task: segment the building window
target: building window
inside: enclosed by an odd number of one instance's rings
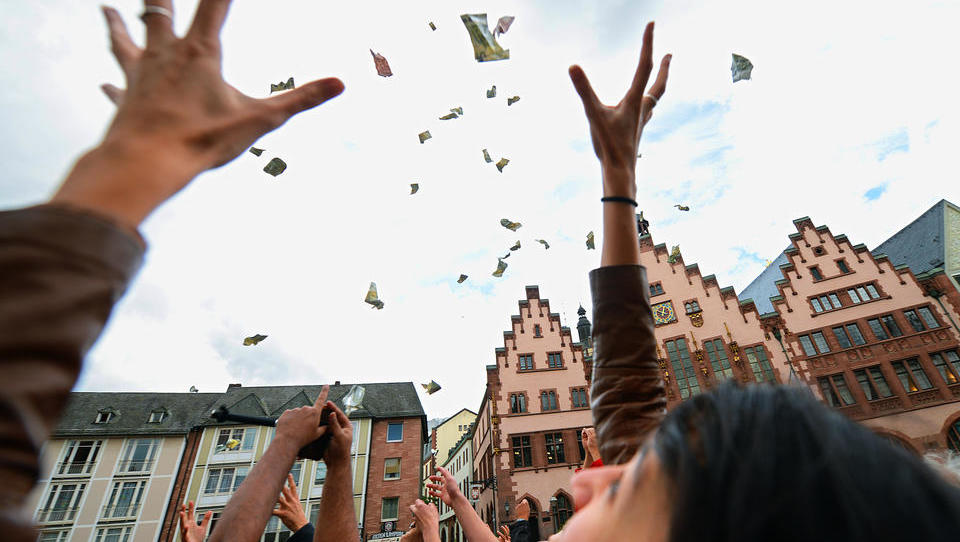
[[[819,377],[818,382],[825,399],[832,407],[841,407],[851,405],[856,403],[846,384],[843,374],[836,374],[829,377]]]
[[[853,372],[868,401],[871,401],[892,396],[893,394],[879,366],[874,366],[864,369],[858,369]]]
[[[573,510],[569,499],[565,494],[561,493],[556,496],[556,510],[558,530],[563,528],[566,522],[573,514]]]
[[[847,336],[845,331],[842,326],[831,328],[841,348],[844,349],[852,347],[852,343]]]
[[[760,383],[766,382],[771,383],[777,383],[772,368],[769,362],[763,346],[757,346],[755,347],[748,347],[744,348],[744,352],[750,364],[757,382]]]
[[[384,479],[387,480],[400,479],[401,463],[400,458],[388,458],[385,462]]]
[[[534,328],[534,336],[535,338],[539,338],[543,336],[542,333],[542,329],[540,325],[535,323]]]
[[[225,467],[209,469],[208,474],[207,482],[204,488],[204,494],[209,495],[229,495],[236,491],[245,479],[250,470],[249,467]]]
[[[868,324],[877,340],[885,340],[889,338],[889,337],[883,328],[878,318],[868,320]]]
[[[805,354],[805,355],[809,357],[816,356],[818,353],[814,347],[813,344],[808,335],[799,335],[798,337]]]
[[[151,412],[148,423],[162,423],[166,419],[167,415],[167,410],[156,410]]]
[[[302,484],[301,485],[302,480],[301,480],[304,461],[296,461],[292,466],[289,472],[289,474],[293,477],[295,485],[299,488]]]
[[[160,439],[133,439],[127,441],[127,445],[122,460],[119,465],[118,473],[148,472],[152,470],[155,456],[160,444]]]
[[[809,268],[811,274],[814,280],[814,281],[818,281],[823,280],[823,277],[818,267],[814,266]]]
[[[215,453],[220,453],[240,451],[252,451],[256,442],[257,428],[224,428],[219,430],[216,444]]]
[[[382,499],[381,521],[395,521],[398,519],[399,503],[399,497],[391,497]]]
[[[106,505],[103,510],[101,517],[107,519],[133,518],[138,515],[143,495],[147,480],[137,480],[133,481],[115,482]]]
[[[530,436],[521,436],[519,437],[512,437],[514,465],[514,468],[528,467],[532,466],[532,453],[530,440]]]
[[[208,532],[208,536],[214,531],[217,524],[222,514],[223,510],[196,510],[196,516],[197,525],[202,525],[204,515],[208,512],[210,512],[208,520],[210,524]]]
[[[838,268],[840,272],[845,274],[850,272],[849,268],[845,260],[841,259],[836,261],[837,265]]]
[[[866,342],[857,324],[855,323],[851,323],[844,326],[848,334],[854,345],[858,346],[866,344]]]
[[[403,439],[403,422],[394,422],[392,423],[388,423],[387,431],[387,435],[386,442],[401,442]]]
[[[950,385],[960,382],[960,355],[954,350],[938,353],[930,354],[934,365],[940,373],[946,383]]]
[[[564,463],[565,459],[562,433],[547,433],[544,435],[545,439],[547,463],[550,464]]]
[[[700,393],[700,387],[686,346],[685,339],[680,338],[673,341],[666,341],[665,344],[667,352],[674,370],[674,375],[680,391],[681,399],[684,399],[692,395],[696,395]]]
[[[262,542],[286,542],[293,534],[277,516],[272,516],[267,523],[264,533],[261,539]]]
[[[562,353],[548,353],[548,368],[560,368],[563,366],[562,357]]]
[[[703,345],[711,364],[715,377],[719,381],[729,379],[733,377],[733,372],[728,360],[727,354],[722,341],[719,339],[710,340],[704,341]]]
[[[519,393],[515,393],[510,395],[510,401],[511,413],[517,414],[520,413],[526,413],[527,411],[526,398],[525,394]]]
[[[925,331],[926,328],[920,318],[914,310],[904,310],[903,313],[911,327],[917,332]]]
[[[327,474],[327,467],[325,463],[321,461],[317,461],[316,464],[314,483],[316,485],[323,485]]]
[[[39,533],[38,542],[66,542],[68,536],[71,530],[67,529],[68,530],[47,531],[43,531]]]
[[[687,314],[696,313],[702,311],[697,301],[688,301],[690,302],[685,303],[685,309]]]
[[[650,293],[651,297],[663,294],[664,292],[663,288],[660,282],[657,282],[649,285]]]
[[[871,284],[866,284],[865,287],[871,299],[878,299],[881,297],[880,296],[876,288]]]
[[[847,292],[853,304],[859,304],[861,301],[855,289],[850,289]]]
[[[580,388],[574,388],[572,391],[572,404],[573,408],[584,408],[589,407],[589,403],[586,388],[582,387]]]
[[[917,310],[925,323],[926,323],[927,327],[932,329],[940,327],[940,325],[930,309],[926,307],[919,307]]]
[[[519,370],[531,370],[534,368],[533,361],[533,354],[519,354],[518,357],[518,364]]]
[[[811,304],[814,309],[814,311],[818,313],[823,312],[823,308],[817,298],[811,298],[810,300]]]
[[[892,365],[898,378],[906,391],[910,393],[932,388],[933,387],[926,374],[916,358],[905,360],[905,362],[893,362]]]
[[[102,410],[98,412],[98,413],[94,423],[99,424],[106,424],[112,421],[114,417],[114,412],[107,410]]]
[[[581,462],[586,458],[585,450],[583,446],[583,429],[576,431],[578,449],[579,453],[579,459]]]
[[[823,335],[823,333],[818,331],[809,335],[800,335],[799,338],[804,351],[807,356],[814,356],[816,355],[830,352],[830,350]],[[814,343],[816,344],[816,348],[814,348]]]
[[[948,430],[947,440],[949,449],[955,452],[960,453],[960,420],[955,421]]]
[[[101,528],[97,530],[94,542],[128,542],[131,538],[131,534],[135,526],[133,525],[127,525],[123,526],[120,526]]]
[[[540,395],[541,399],[541,411],[547,411],[556,410],[558,409],[556,393],[555,391],[542,391]]]
[[[96,440],[83,440],[79,441],[73,440],[67,442],[62,460],[59,464],[57,470],[57,475],[83,475],[90,474],[95,466],[99,451],[102,445],[102,441]]]
[[[898,337],[904,335],[892,315],[883,315],[880,319],[890,336],[894,337]]]
[[[79,508],[79,504],[86,487],[86,483],[67,483],[63,484],[52,484],[43,506],[38,513],[36,522],[41,523],[69,521],[73,521]]]

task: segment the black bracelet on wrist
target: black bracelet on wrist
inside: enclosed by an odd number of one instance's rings
[[[638,207],[638,203],[634,200],[630,198],[618,196],[610,196],[608,197],[602,197],[600,202],[614,202],[630,204],[634,207]]]

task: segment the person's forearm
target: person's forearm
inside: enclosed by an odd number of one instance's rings
[[[603,238],[601,258],[601,267],[624,265],[639,265],[640,257],[636,216],[636,210],[632,205],[621,202],[604,202],[603,207]],[[603,189],[605,197],[625,197],[636,200],[636,184],[634,171],[603,167]]]
[[[475,542],[498,542],[497,538],[479,516],[465,497],[461,495],[459,499],[453,503],[451,507],[454,511],[457,518],[463,530],[466,539]]]
[[[278,434],[267,450],[229,501],[218,523],[218,528],[213,530],[209,538],[209,542],[231,541],[254,541],[259,540],[268,521],[288,473],[293,465],[299,448],[296,443]]]
[[[337,542],[357,540],[359,536],[353,496],[353,490],[351,466],[349,461],[344,461],[328,468],[326,480],[323,489],[314,537],[314,542]]]

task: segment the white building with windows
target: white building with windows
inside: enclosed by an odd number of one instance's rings
[[[30,499],[42,542],[153,542],[158,540],[190,429],[198,423],[198,414],[207,411],[220,394],[178,393],[73,393],[62,419],[42,450],[40,479]]]
[[[449,471],[456,480],[461,492],[469,498],[471,497],[470,485],[474,478],[472,435],[471,427],[467,425],[467,431],[456,444],[449,449],[446,454],[446,461],[441,466]],[[441,501],[438,505],[440,513],[441,542],[466,542],[463,531],[452,509]]]

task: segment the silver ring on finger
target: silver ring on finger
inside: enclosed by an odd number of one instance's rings
[[[172,21],[174,15],[172,11],[166,8],[159,6],[153,5],[145,5],[144,9],[140,17],[142,21],[149,15],[160,15],[166,17]]]
[[[657,105],[658,101],[658,98],[653,95],[648,93],[649,94],[645,94],[645,97],[647,97],[653,100],[654,105]]]

